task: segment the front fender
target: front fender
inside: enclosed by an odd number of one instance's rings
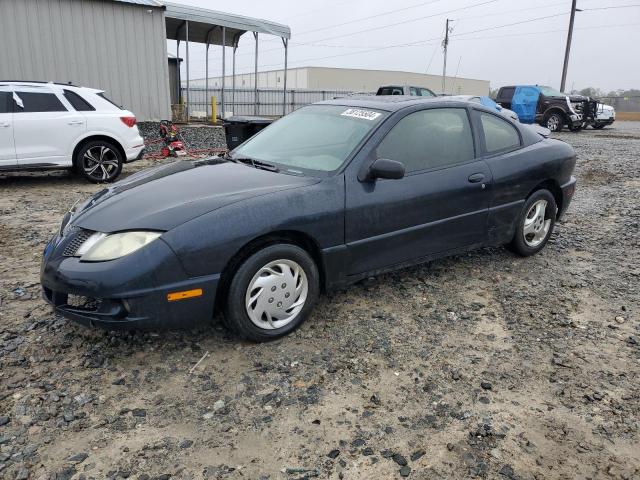
[[[322,250],[344,244],[344,175],[328,178],[316,184],[277,192],[237,202],[196,218],[164,234],[163,238],[175,252],[187,273],[191,276],[197,276],[221,273],[226,265],[243,247],[256,238],[278,231],[291,231],[304,233],[313,239]]]

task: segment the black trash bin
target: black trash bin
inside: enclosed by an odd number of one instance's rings
[[[273,122],[273,119],[254,116],[232,116],[223,121],[225,132],[227,146],[228,150],[232,150]]]

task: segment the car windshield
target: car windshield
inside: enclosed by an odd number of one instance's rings
[[[547,96],[558,97],[562,97],[567,95],[551,87],[545,86],[540,86],[542,87],[538,87],[543,95]]]
[[[312,105],[300,109],[275,122],[231,152],[232,159],[247,159],[276,165],[282,170],[305,170],[327,172],[337,170],[369,132],[385,117],[385,113],[368,108],[331,105]]]

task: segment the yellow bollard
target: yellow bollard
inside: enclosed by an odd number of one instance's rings
[[[217,121],[217,106],[216,97],[212,95],[211,100],[212,120],[212,124],[216,125]]]

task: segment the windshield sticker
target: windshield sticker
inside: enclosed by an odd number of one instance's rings
[[[340,116],[345,116],[357,118],[372,121],[378,118],[382,114],[377,112],[367,110],[350,108],[344,111]]]

